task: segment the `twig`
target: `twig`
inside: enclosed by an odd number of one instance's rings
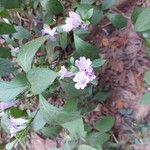
[[[113,133],[111,133],[111,135],[116,143],[119,144],[119,142]]]
[[[29,20],[25,18],[24,18],[21,16],[20,15],[18,11],[17,13],[17,17],[21,20],[28,22],[29,22]]]

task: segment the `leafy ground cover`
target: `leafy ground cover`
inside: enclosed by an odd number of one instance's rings
[[[20,0],[1,0],[0,3],[0,117],[1,121],[0,134],[0,148],[9,150],[16,149],[43,150],[150,150],[150,70],[149,72],[150,63],[149,59],[150,55],[149,49],[150,45],[150,2],[147,0],[124,0],[120,1],[114,0],[74,0],[70,1],[62,0],[28,0],[24,1]]]

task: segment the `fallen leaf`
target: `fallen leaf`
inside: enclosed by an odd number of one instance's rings
[[[126,106],[125,102],[122,100],[117,100],[116,103],[116,108],[121,109]]]
[[[101,41],[103,45],[104,46],[108,46],[109,45],[109,41],[108,38],[104,37],[103,37]]]

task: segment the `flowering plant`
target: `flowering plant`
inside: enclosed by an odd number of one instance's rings
[[[60,0],[38,1],[32,1],[24,2],[21,4],[19,0],[15,0],[12,6],[8,6],[8,1],[2,3],[2,10],[0,7],[0,15],[2,19],[0,23],[0,30],[1,38],[4,40],[2,50],[9,53],[1,55],[3,56],[0,60],[0,68],[3,68],[0,72],[1,79],[0,82],[0,109],[1,125],[4,131],[8,134],[10,142],[3,146],[9,150],[25,140],[29,132],[36,132],[52,139],[53,136],[52,131],[56,137],[61,136],[63,143],[61,147],[65,149],[89,149],[93,150],[100,149],[102,146],[109,138],[108,132],[112,127],[114,123],[114,118],[110,116],[104,117],[105,129],[98,127],[103,124],[103,119],[91,125],[86,122],[86,115],[95,108],[100,101],[104,101],[104,98],[100,99],[97,95],[105,94],[98,87],[97,75],[105,61],[100,55],[99,49],[95,46],[87,42],[85,38],[89,33],[91,27],[96,25],[101,19],[102,10],[107,11],[110,6],[106,8],[106,4],[101,5],[94,0],[81,1],[76,3],[72,10],[67,11],[67,15],[63,16],[63,24],[59,19],[59,14],[61,18],[64,11],[64,7]],[[16,15],[19,20],[19,23],[14,18],[9,21],[9,17],[7,15],[11,10],[8,9],[16,9]],[[29,20],[23,17],[21,11],[25,11],[27,9],[28,11],[27,16],[29,17],[32,13],[32,18]],[[103,141],[93,141],[92,139],[97,137]],[[23,22],[25,27],[18,25],[11,25],[14,24],[21,24]],[[29,28],[25,29],[26,23]],[[34,16],[34,12],[36,12],[36,16]]]

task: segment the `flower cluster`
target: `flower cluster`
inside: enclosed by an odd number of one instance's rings
[[[28,123],[28,120],[21,118],[14,118],[10,116],[9,120],[8,118],[8,123],[9,131],[11,135],[11,137],[15,136],[17,132],[18,132],[26,128],[26,124]],[[10,100],[12,101],[2,102],[0,104],[0,111],[2,111],[1,116],[5,115],[4,114],[3,110],[4,112],[4,110],[9,108],[15,105],[16,103],[16,101],[14,100]]]
[[[80,15],[72,11],[69,12],[69,17],[66,18],[65,23],[66,24],[62,25],[62,28],[64,32],[69,32],[79,27],[84,28],[82,29],[87,29],[87,25],[88,26],[81,18]],[[42,34],[45,35],[49,35],[50,40],[52,41],[56,40],[56,39],[55,35],[57,34],[56,27],[52,29],[47,25],[44,25],[42,30]]]
[[[55,41],[56,40],[55,35],[57,34],[56,29],[56,28],[51,29],[48,25],[44,25],[42,32],[43,35],[49,35],[49,37],[51,41]]]
[[[65,22],[66,24],[62,26],[63,30],[66,32],[68,32],[72,30],[77,28],[82,25],[83,22],[80,16],[81,15],[79,15],[76,13],[71,11],[70,13],[69,11],[69,17],[66,18]]]
[[[60,79],[64,79],[66,77],[72,77],[73,75],[73,80],[75,83],[75,88],[78,89],[84,89],[87,85],[89,83],[95,79],[96,78],[93,68],[91,66],[92,63],[90,59],[86,59],[85,57],[80,57],[79,59],[75,61],[75,67],[79,68],[78,69],[78,70],[79,71],[74,73],[69,71],[63,66],[62,66],[60,71],[59,72]]]
[[[16,103],[16,101],[14,100],[10,100],[12,101],[2,102],[0,104],[0,110],[2,111],[15,105]]]
[[[26,126],[29,121],[25,119],[21,118],[16,118],[10,117],[9,122],[8,120],[8,124],[11,136],[12,137],[16,135],[16,133],[26,128]]]

